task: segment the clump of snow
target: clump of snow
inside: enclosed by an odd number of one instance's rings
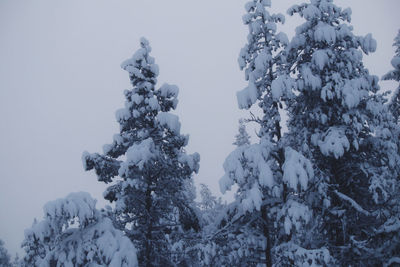
[[[120,176],[124,176],[127,172],[129,168],[129,167],[133,165],[138,167],[139,169],[143,169],[144,165],[151,160],[156,157],[155,145],[152,139],[148,138],[137,144],[133,144],[127,151],[126,154],[126,161],[122,163],[119,170],[119,174]]]
[[[237,91],[237,96],[238,104],[240,109],[247,109],[254,104],[257,100],[259,96],[259,93],[257,88],[253,82],[251,82],[250,81],[249,86],[238,92]]]
[[[392,66],[396,69],[399,70],[400,70],[400,58],[399,56],[395,56],[391,61]]]
[[[157,119],[161,126],[165,127],[171,131],[176,134],[179,134],[181,125],[179,121],[179,117],[176,115],[169,113],[165,112],[161,112],[157,115]]]
[[[351,36],[352,33],[351,32],[353,29],[353,27],[346,24],[342,24],[338,26],[338,31],[337,29],[336,34],[337,38],[341,40],[345,38],[346,37]]]
[[[325,135],[324,139],[318,141],[318,145],[322,154],[326,156],[328,156],[332,155],[337,159],[343,156],[344,152],[349,150],[350,146],[349,140],[347,138],[343,130],[339,128],[335,127],[330,127]]]
[[[88,171],[87,160],[90,159],[90,153],[88,151],[84,151],[82,154],[82,157],[81,157],[83,168],[86,172],[87,169]]]
[[[319,18],[321,15],[321,11],[314,5],[308,5],[302,12],[302,14],[306,20],[310,20],[314,18]]]
[[[362,78],[356,78],[358,79],[346,80],[342,88],[341,89],[344,104],[349,108],[353,108],[359,105],[360,102],[362,98],[366,97],[368,94],[367,90],[363,89],[369,87],[369,85],[368,81]]]
[[[197,153],[195,153],[191,155],[187,155],[186,153],[182,153],[178,158],[178,161],[183,164],[187,164],[189,167],[189,168],[193,170],[197,173],[199,169],[199,167],[200,155]]]
[[[150,107],[152,110],[159,111],[161,107],[160,106],[157,99],[153,97],[151,98],[149,98],[147,102],[147,103]]]
[[[329,60],[329,59],[328,55],[325,50],[318,50],[314,52],[312,56],[312,62],[319,67],[320,70],[324,70],[322,69],[328,64]]]
[[[246,164],[253,167],[253,174],[258,178],[258,182],[260,186],[264,186],[272,188],[274,183],[273,176],[272,172],[268,163],[265,159],[268,156],[266,151],[262,144],[255,144],[239,147],[230,154],[226,159],[223,166],[226,173],[234,180],[239,184],[245,182],[245,176],[246,172],[245,168],[241,163],[246,160]],[[228,185],[221,188],[221,192],[225,192],[229,185],[231,183],[226,181],[227,177],[224,176],[222,179],[223,180],[222,185]]]
[[[302,225],[308,223],[311,217],[311,212],[307,206],[298,202],[294,200],[288,200],[284,208],[279,212],[278,217],[284,217],[284,229],[286,234],[289,235],[292,231],[293,233],[293,227],[296,231],[300,230]]]
[[[141,95],[135,93],[135,95],[134,93],[131,97],[133,102],[138,105],[143,101],[144,97]]]
[[[129,110],[130,109],[124,108],[117,110],[115,116],[116,116],[116,120],[119,122],[125,121],[129,119],[131,116],[131,114]]]
[[[271,0],[261,0],[261,4],[264,6],[269,7],[271,7]]]
[[[245,4],[245,8],[246,12],[249,12],[256,7],[256,3],[254,1],[250,1]]]
[[[324,23],[325,22],[320,21],[316,27],[314,34],[314,39],[317,41],[321,42],[325,42],[329,44],[331,43],[335,43],[336,41],[336,32],[334,28],[328,24]]]
[[[315,90],[321,87],[321,81],[320,77],[313,75],[312,71],[311,70],[308,66],[304,66],[301,70],[301,73],[303,77],[304,85],[311,88],[313,90]]]
[[[281,75],[276,78],[271,84],[271,92],[274,100],[278,100],[283,96],[291,96],[293,88],[295,88],[295,84],[294,79],[290,77],[285,75]]]
[[[370,33],[365,36],[365,37],[361,39],[360,44],[363,51],[367,54],[371,52],[375,52],[377,47],[377,43],[375,39],[373,38],[371,33]]]
[[[267,69],[268,69],[270,65],[272,60],[272,56],[268,53],[265,51],[262,52],[257,55],[257,56],[254,61],[255,67],[255,68],[252,73],[254,80],[256,80],[263,77],[266,70]]]
[[[219,185],[220,191],[223,195],[224,193],[225,195],[226,191],[231,190],[232,185],[234,185],[234,181],[230,178],[229,174],[225,174],[219,181]]]
[[[243,210],[245,211],[249,211],[250,212],[255,209],[260,212],[260,208],[262,203],[262,194],[257,183],[254,183],[252,187],[247,193],[246,197],[241,201]]]
[[[166,84],[165,82],[159,89],[160,94],[162,97],[171,98],[169,97],[175,98],[177,97],[179,92],[179,88],[175,85]]]
[[[241,207],[243,212],[251,211],[255,209],[259,210],[262,198],[262,189],[269,189],[273,191],[275,187],[275,182],[271,168],[268,161],[269,154],[269,150],[268,148],[270,144],[263,140],[258,144],[240,146],[232,152],[230,154],[226,159],[223,166],[226,174],[220,179],[219,183],[221,192],[224,193],[228,190],[230,190],[232,185],[236,184],[241,188],[246,188],[241,196]],[[250,189],[245,185],[251,185]]]
[[[276,34],[276,38],[279,42],[285,46],[287,46],[289,44],[289,40],[286,34],[282,32],[278,32],[280,33]]]
[[[44,206],[44,212],[47,218],[51,220],[59,220],[63,217],[66,221],[72,218],[77,217],[82,224],[90,222],[94,217],[95,215],[93,211],[95,210],[96,200],[92,199],[89,193],[83,192],[79,192],[77,193],[71,193],[65,198],[49,202]]]
[[[289,147],[285,148],[285,162],[283,165],[283,181],[288,184],[290,188],[297,190],[300,185],[302,190],[306,190],[308,186],[308,181],[314,177],[314,173],[313,168],[311,162],[307,159],[300,153],[296,151]]]

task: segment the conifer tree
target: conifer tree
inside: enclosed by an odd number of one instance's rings
[[[391,63],[394,69],[390,71],[381,78],[384,80],[393,80],[399,83],[400,83],[400,29],[398,33],[398,34],[394,40],[394,42],[393,46],[396,47],[395,51],[395,55],[391,61]],[[392,99],[389,105],[389,108],[392,113],[394,117],[396,122],[399,123],[400,111],[400,84],[399,87],[394,91]]]
[[[115,212],[116,222],[120,229],[124,230],[133,242],[138,250],[138,258],[140,266],[173,266],[177,264],[184,265],[188,257],[184,251],[183,234],[199,230],[198,220],[194,210],[194,203],[191,195],[187,190],[192,178],[192,174],[198,171],[199,165],[199,154],[188,155],[184,148],[188,142],[188,136],[180,134],[180,123],[177,116],[169,112],[176,108],[177,102],[178,90],[177,86],[165,84],[156,90],[158,67],[153,59],[149,54],[151,49],[147,40],[141,39],[141,48],[129,59],[123,62],[121,67],[129,73],[132,88],[125,91],[125,108],[118,110],[116,114],[117,120],[120,125],[120,132],[114,136],[112,144],[104,146],[104,154],[90,154],[86,152],[83,156],[84,168],[88,170],[95,169],[99,181],[111,184],[104,194],[105,198],[111,202],[115,202]],[[174,249],[178,247],[183,249],[178,254]]]
[[[286,71],[283,49],[289,43],[285,33],[277,33],[277,22],[284,22],[283,15],[270,15],[266,8],[272,5],[270,1],[254,1],[246,4],[247,13],[244,17],[244,23],[249,26],[248,44],[242,49],[239,58],[240,67],[245,70],[245,77],[249,85],[237,94],[239,107],[247,109],[257,102],[264,117],[251,119],[260,124],[259,143],[239,147],[229,155],[224,164],[225,175],[220,181],[221,192],[228,191],[233,184],[239,186],[234,201],[228,208],[226,219],[222,221],[218,236],[229,245],[222,246],[220,255],[227,254],[225,262],[254,266],[261,264],[268,266],[287,266],[307,264],[332,264],[329,252],[322,246],[304,246],[305,241],[314,234],[312,227],[315,220],[312,216],[311,210],[300,196],[308,189],[308,182],[314,178],[313,170],[309,161],[301,154],[288,146],[282,136],[282,122],[279,111],[283,107],[282,102],[292,98],[293,81]]]
[[[250,137],[246,130],[246,126],[244,121],[245,120],[241,119],[239,121],[239,131],[237,135],[235,137],[235,142],[232,144],[239,147],[245,145],[249,145],[250,143]]]
[[[337,264],[341,266],[379,265],[383,264],[383,255],[373,248],[372,243],[379,241],[375,238],[375,230],[381,226],[391,209],[385,204],[394,197],[397,188],[398,166],[399,162],[397,149],[392,132],[392,119],[384,104],[384,98],[379,94],[378,78],[369,74],[362,62],[363,53],[367,54],[376,50],[376,42],[369,34],[364,37],[356,36],[352,33],[353,28],[349,25],[351,17],[351,10],[341,8],[333,4],[333,0],[311,0],[311,2],[293,6],[288,12],[291,15],[297,13],[307,21],[296,28],[296,34],[287,48],[287,64],[296,81],[296,95],[287,103],[289,114],[288,129],[288,141],[294,149],[298,150],[311,162],[316,179],[311,183],[304,197],[312,208],[314,214],[323,220],[317,229],[324,236],[319,242],[327,245]]]

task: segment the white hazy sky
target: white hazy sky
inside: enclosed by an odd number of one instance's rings
[[[91,0],[36,0],[0,0],[0,239],[4,240],[9,251],[13,255],[19,251],[24,229],[30,227],[34,217],[42,218],[42,207],[47,201],[62,197],[73,191],[88,191],[101,202],[104,186],[97,181],[94,173],[83,172],[81,161],[82,151],[101,152],[102,145],[111,142],[113,134],[119,130],[115,118],[115,111],[123,106],[123,90],[130,87],[128,76],[119,66],[122,61],[132,55],[139,46],[140,36],[148,37],[153,48],[152,54],[160,68],[159,85],[165,82],[179,85],[180,91],[177,113],[182,123],[182,133],[190,133],[189,152],[199,152],[201,156],[200,173],[194,177],[197,184],[206,183],[218,195],[218,180],[223,174],[222,164],[225,158],[233,148],[231,144],[237,129],[237,120],[248,114],[237,109],[236,92],[245,86],[244,76],[237,67],[237,54],[246,41],[247,29],[242,23],[243,7],[245,0],[204,0],[200,1],[176,0],[127,0],[123,1]],[[400,25],[398,17],[400,0],[336,0],[336,5],[352,8],[355,33],[362,35],[371,32],[378,42],[377,53],[364,58],[371,73],[381,76],[391,68],[390,63],[394,50],[391,45]],[[273,9],[285,13],[289,6],[304,1],[288,0],[275,0]],[[284,30],[291,37],[295,27],[301,20],[288,17]],[[388,90],[395,88],[395,83],[383,82],[381,87]]]

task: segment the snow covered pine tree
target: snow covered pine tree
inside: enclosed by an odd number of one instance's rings
[[[26,252],[26,256],[21,260],[21,265],[26,267],[37,266],[58,266],[62,267],[83,266],[92,266],[133,267],[138,266],[136,255],[136,250],[131,241],[119,230],[115,229],[110,219],[104,214],[95,208],[96,202],[88,193],[81,192],[79,193],[71,193],[66,198],[53,201],[46,204],[44,208],[45,217],[43,221],[34,223],[30,229],[25,230],[25,238],[22,245]]]
[[[332,0],[311,0],[311,2],[293,6],[288,12],[291,15],[297,13],[307,21],[296,29],[296,34],[287,48],[287,60],[290,70],[295,78],[297,90],[293,99],[287,103],[289,113],[288,132],[290,145],[299,151],[311,161],[317,179],[307,187],[306,197],[315,215],[323,219],[323,224],[317,225],[320,233],[324,235],[323,243],[329,248],[330,254],[334,256],[337,266],[381,266],[385,261],[384,252],[373,248],[378,242],[376,231],[386,220],[391,211],[387,204],[395,195],[398,185],[399,157],[396,144],[392,134],[393,120],[384,103],[383,97],[379,94],[378,78],[369,74],[362,62],[362,52],[367,54],[376,50],[376,42],[369,34],[364,37],[355,36],[350,25],[351,11],[334,5]]]
[[[120,132],[114,136],[112,144],[104,146],[104,155],[83,153],[83,161],[85,170],[95,169],[99,182],[112,183],[104,193],[105,199],[115,203],[115,209],[116,221],[120,229],[124,231],[134,243],[138,251],[139,266],[171,266],[188,264],[191,255],[185,255],[185,243],[184,234],[188,235],[192,231],[197,231],[199,227],[198,220],[194,210],[194,202],[187,189],[192,180],[192,174],[198,171],[199,165],[199,154],[187,155],[184,149],[188,142],[188,136],[180,135],[180,122],[176,115],[169,113],[170,109],[175,109],[177,104],[178,88],[173,85],[164,84],[159,89],[155,88],[159,69],[154,60],[149,54],[151,50],[148,41],[142,38],[140,43],[141,47],[131,58],[123,62],[121,67],[128,72],[133,88],[125,91],[125,108],[118,110],[115,116],[120,125]]]
[[[284,15],[271,15],[265,8],[272,5],[269,0],[252,0],[245,5],[247,13],[244,17],[244,23],[249,26],[248,44],[242,49],[239,58],[240,69],[245,69],[245,77],[250,84],[237,94],[240,108],[247,109],[257,102],[262,111],[263,117],[252,119],[260,124],[259,143],[240,146],[228,156],[224,164],[225,174],[220,181],[220,186],[223,193],[235,184],[239,187],[235,197],[235,202],[231,204],[226,218],[216,236],[228,243],[222,247],[220,254],[228,254],[226,261],[236,265],[251,266],[262,264],[269,266],[303,266],[303,264],[331,264],[331,259],[327,248],[311,246],[305,241],[316,232],[312,231],[313,224],[316,220],[303,197],[308,185],[314,178],[314,173],[310,162],[302,155],[288,146],[282,136],[282,122],[279,111],[283,107],[282,102],[291,99],[294,82],[286,72],[282,51],[289,41],[284,33],[277,33],[277,22],[284,22]]]

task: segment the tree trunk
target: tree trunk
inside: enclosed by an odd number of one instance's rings
[[[264,252],[266,260],[266,266],[268,267],[272,267],[271,248],[271,244],[269,228],[269,221],[266,209],[266,207],[265,206],[262,210],[263,226],[263,232],[264,236],[266,239],[266,247]]]
[[[146,192],[146,210],[148,218],[148,225],[147,230],[145,236],[146,240],[145,241],[145,253],[146,267],[152,267],[151,257],[151,253],[152,227],[152,220],[150,216],[152,200],[151,198],[151,194],[150,183],[149,185]]]

